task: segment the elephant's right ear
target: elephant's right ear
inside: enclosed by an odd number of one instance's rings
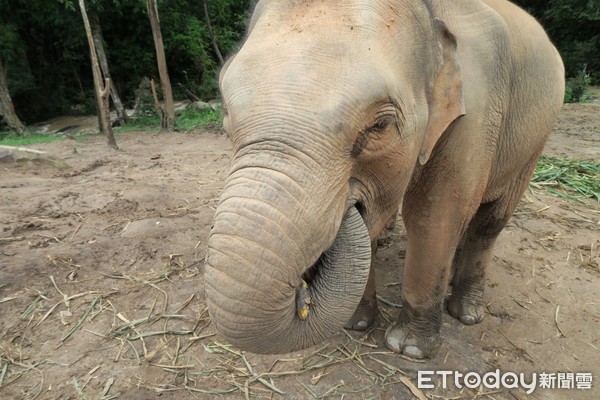
[[[445,23],[440,18],[434,18],[434,24],[437,38],[440,44],[443,61],[437,70],[432,89],[428,97],[429,117],[424,138],[419,155],[419,162],[422,166],[427,162],[438,140],[450,124],[457,118],[466,113],[464,103],[462,87],[462,74],[460,61],[457,54],[457,45],[456,38],[448,29]]]

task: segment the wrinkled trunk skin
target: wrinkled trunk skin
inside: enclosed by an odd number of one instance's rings
[[[335,217],[336,212],[330,209],[315,210],[314,205],[319,203],[314,194],[298,184],[298,180],[273,168],[246,166],[236,169],[234,159],[234,170],[227,182],[222,194],[209,240],[205,275],[207,302],[210,315],[216,327],[227,340],[242,349],[258,353],[281,353],[295,351],[315,344],[339,330],[352,314],[359,302],[367,281],[371,255],[370,240],[366,226],[355,207],[351,206],[343,218]],[[308,317],[303,320],[298,316],[297,299],[303,273],[319,260],[318,272],[308,288],[311,302]],[[346,206],[340,205],[342,213]]]

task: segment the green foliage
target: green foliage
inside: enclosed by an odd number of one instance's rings
[[[181,98],[186,97],[185,88],[199,98],[206,99],[214,98],[217,94],[217,80],[220,63],[213,45],[210,31],[204,9],[204,2],[206,2],[208,13],[216,43],[221,53],[225,56],[234,50],[245,30],[249,1],[221,0],[217,1],[165,1],[160,5],[161,21],[170,74],[179,84],[174,86],[174,92]],[[178,65],[179,69],[173,70],[172,65]]]
[[[573,200],[577,200],[583,198],[591,198],[600,203],[600,163],[589,160],[575,160],[564,158],[542,156],[539,160],[534,173],[531,183],[532,187],[542,188],[559,197]]]
[[[580,102],[585,101],[586,97],[586,89],[590,86],[591,82],[591,78],[589,74],[587,74],[585,68],[575,76],[567,79],[566,83],[565,96],[565,103],[576,103]]]
[[[159,117],[157,113],[145,113],[133,119],[130,119],[126,125],[116,128],[115,132],[125,132],[159,130],[160,128],[160,121]]]
[[[180,115],[177,120],[177,130],[190,131],[195,129],[208,128],[221,128],[222,126],[223,115],[220,111],[216,111],[209,108],[204,110],[185,109]]]
[[[186,132],[193,131],[199,129],[221,129],[223,116],[221,111],[209,108],[202,110],[187,108],[179,116],[177,120],[177,131]],[[23,136],[13,131],[0,131],[0,145],[15,146],[25,146],[37,143],[46,143],[64,140],[64,135],[35,134]],[[126,125],[116,129],[116,134],[127,132],[157,132],[160,128],[160,121],[157,113],[143,113],[142,115],[132,120]],[[75,137],[76,141],[91,135],[80,135]]]
[[[600,3],[596,0],[513,0],[518,4],[534,15],[542,24],[557,47],[564,61],[567,77],[575,77],[586,67],[593,84],[600,84]]]
[[[17,31],[17,26],[13,23],[4,23],[0,25],[0,59],[12,61],[18,57],[18,50],[20,46],[21,48],[20,38]]]
[[[205,129],[222,128],[222,122],[223,116],[221,112],[213,110],[209,108],[202,110],[198,110],[190,108],[185,108],[177,118],[177,123],[176,130],[186,132],[198,129]],[[160,121],[157,113],[143,113],[142,115],[132,120],[124,126],[117,129],[118,132],[145,131],[158,131],[160,128]]]
[[[30,123],[60,115],[95,111],[89,51],[77,0],[0,0],[0,61],[8,64],[8,84],[17,112],[25,122]],[[220,63],[213,46],[202,0],[162,0],[158,3],[162,32],[171,82],[176,97],[211,99],[217,96],[217,79]],[[127,106],[132,106],[135,99],[135,92],[144,77],[159,81],[154,46],[145,0],[86,0],[87,9],[98,14],[105,41],[105,48],[114,84]],[[208,13],[218,47],[224,56],[232,52],[243,34],[251,0],[206,0]]]
[[[168,50],[168,63],[183,66],[178,72],[183,80],[182,85],[197,96],[203,98],[214,96],[216,92],[216,73],[218,62],[212,55],[212,48],[208,28],[202,20],[183,10],[170,12],[167,17],[161,20],[162,25],[171,30],[173,34],[165,38],[165,46]],[[180,85],[173,88],[181,96]]]
[[[46,143],[63,140],[64,138],[63,136],[42,134],[36,134],[28,135],[24,136],[12,131],[0,131],[0,145],[13,146],[26,146],[31,144],[40,143]]]
[[[0,25],[16,27],[16,37],[12,42],[13,58],[8,60],[8,71],[7,82],[16,110],[25,123],[38,119],[51,117],[68,109],[79,92],[83,91],[82,82],[77,82],[84,68],[82,64],[87,60],[87,54],[81,50],[85,42],[81,20],[75,13],[64,9],[63,5],[53,1],[0,0]]]

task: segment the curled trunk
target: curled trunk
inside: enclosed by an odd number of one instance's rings
[[[230,176],[219,205],[209,243],[205,276],[208,308],[214,324],[227,340],[240,348],[258,353],[280,353],[293,351],[316,344],[340,329],[352,315],[361,298],[368,277],[371,255],[369,233],[355,206],[350,207],[340,221],[333,221],[337,233],[334,239],[326,237],[328,230],[322,214],[306,208],[308,194],[277,171],[257,171],[251,168],[244,168]],[[302,285],[308,269],[312,276],[306,287]],[[301,309],[306,299],[308,304],[305,315]]]

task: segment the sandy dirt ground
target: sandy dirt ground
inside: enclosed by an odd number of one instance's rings
[[[487,279],[485,320],[477,326],[466,327],[445,314],[442,328],[443,345],[432,359],[417,363],[388,352],[383,342],[385,326],[398,314],[406,240],[401,220],[392,233],[392,240],[379,248],[376,264],[381,315],[367,333],[341,332],[321,345],[293,354],[261,356],[239,351],[226,344],[212,328],[204,300],[203,259],[214,209],[230,163],[231,145],[222,133],[204,131],[184,134],[125,133],[118,137],[121,152],[110,151],[100,137],[29,146],[64,159],[71,167],[65,170],[34,162],[0,163],[0,399],[242,399],[246,398],[303,399],[600,399],[600,217],[598,204],[591,200],[580,203],[561,199],[541,190],[528,191],[498,242]],[[566,105],[545,151],[548,155],[599,159],[600,104]],[[523,373],[528,383],[537,372],[538,387],[531,395],[518,388],[457,387],[451,375],[445,389],[440,374],[432,381],[434,388],[417,390],[419,371],[495,372]],[[552,390],[540,387],[543,372],[554,378]],[[582,389],[591,375],[591,389]]]

